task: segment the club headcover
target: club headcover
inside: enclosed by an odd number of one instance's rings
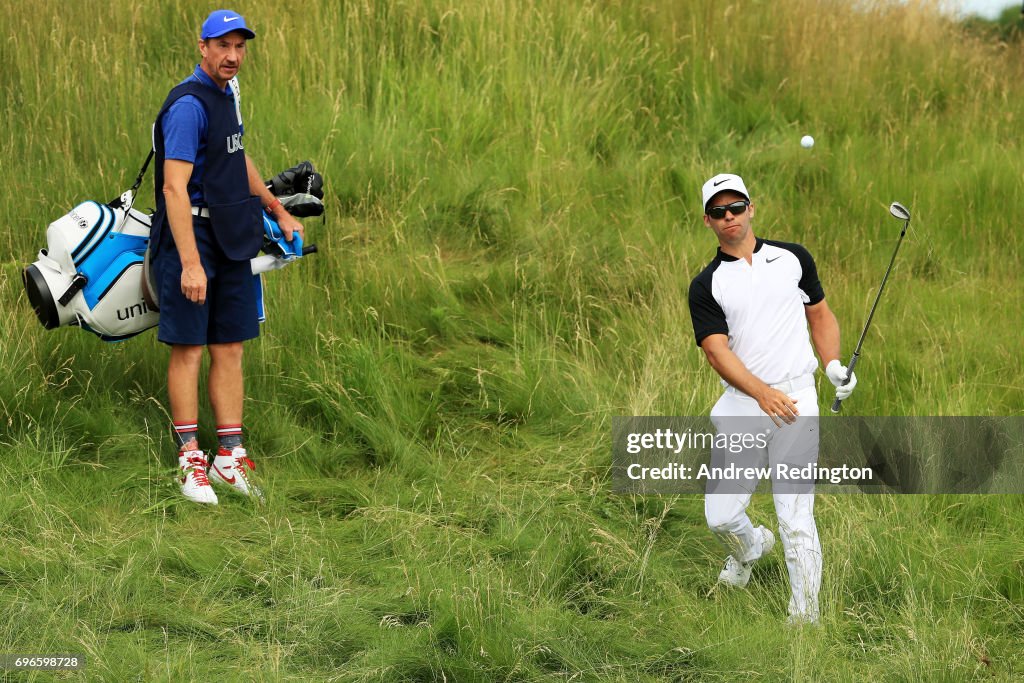
[[[282,204],[293,217],[300,218],[315,216],[321,216],[324,212],[324,206],[321,199],[311,194],[303,193],[279,196]]]
[[[315,169],[312,163],[307,160],[278,174],[269,180],[264,182],[275,196],[283,198],[290,195],[303,194],[308,194],[323,200],[323,178]]]

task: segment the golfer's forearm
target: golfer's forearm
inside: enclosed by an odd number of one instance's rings
[[[830,310],[817,318],[809,318],[812,342],[824,368],[830,361],[839,359],[840,353],[840,329],[837,319]]]
[[[175,245],[183,266],[195,265],[201,263],[192,226],[191,205],[186,190],[172,185],[165,185],[163,189],[168,223],[172,233]]]
[[[769,389],[768,385],[751,373],[737,356],[729,348],[723,348],[705,349],[708,360],[714,370],[731,386],[752,397],[757,397]]]

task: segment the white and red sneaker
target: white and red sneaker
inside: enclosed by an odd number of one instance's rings
[[[199,503],[216,505],[218,501],[216,494],[210,484],[207,474],[207,460],[203,450],[187,450],[179,452],[179,466],[181,470],[181,476],[180,481],[182,494],[189,500]]]
[[[216,484],[229,486],[241,494],[254,497],[261,501],[264,499],[262,493],[249,479],[249,470],[255,470],[255,466],[243,446],[237,446],[230,450],[219,448],[209,472],[211,480]]]

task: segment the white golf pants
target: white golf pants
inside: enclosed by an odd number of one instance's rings
[[[767,446],[747,449],[731,461],[743,467],[769,467],[773,473],[777,463],[789,461],[794,452],[801,464],[816,464],[818,451],[816,388],[812,385],[788,394],[798,400],[797,407],[801,417],[811,418],[778,428],[763,412],[755,400],[739,392],[727,389],[711,411],[712,421],[720,434],[741,430],[746,433],[755,428],[766,435]],[[822,567],[822,553],[813,514],[814,502],[813,484],[794,486],[773,481],[773,496],[791,587],[790,614],[799,618],[817,619]],[[709,527],[733,556],[741,562],[751,562],[762,555],[761,534],[756,532],[746,512],[757,481],[722,486],[727,492],[706,494],[705,513]],[[747,418],[734,420],[724,418]]]

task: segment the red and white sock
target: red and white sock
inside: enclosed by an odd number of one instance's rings
[[[238,425],[217,425],[217,435],[220,449],[229,452],[234,448],[241,445],[242,441],[242,427],[239,423]]]
[[[173,428],[176,440],[179,450],[183,450],[185,445],[194,440],[198,445],[198,424],[196,420],[191,421],[177,422],[173,422]],[[197,444],[194,448],[198,448]]]

